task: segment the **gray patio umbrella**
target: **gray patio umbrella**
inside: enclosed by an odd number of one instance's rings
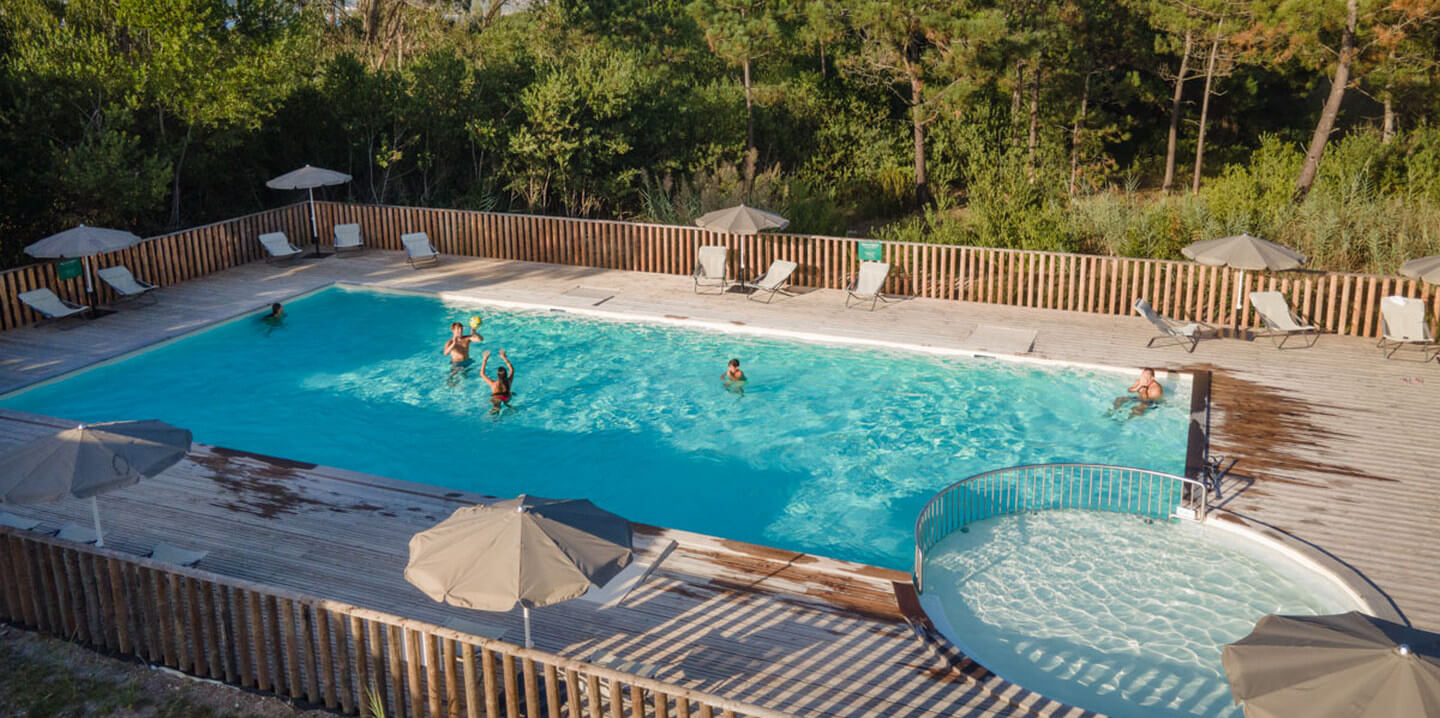
[[[91,304],[93,307],[93,284],[88,256],[127,248],[139,242],[141,237],[127,231],[88,226],[81,224],[75,227],[47,237],[26,247],[25,253],[38,258],[83,258],[87,295],[92,296]]]
[[[695,220],[696,226],[716,232],[744,235],[754,235],[766,229],[782,229],[788,226],[789,221],[780,215],[747,206],[743,203],[734,207],[714,211],[701,216]],[[740,272],[741,279],[745,279],[745,269],[744,246],[742,243],[739,254]]]
[[[315,243],[315,251],[309,256],[318,257],[327,256],[319,251],[318,238],[318,229],[316,221],[313,191],[314,187],[340,185],[351,181],[353,176],[339,172],[307,165],[274,178],[266,182],[267,187],[279,190],[290,190],[303,189],[307,190],[312,228],[312,239]]]
[[[1183,255],[1204,265],[1232,267],[1241,270],[1239,281],[1243,282],[1245,271],[1280,271],[1299,268],[1308,260],[1303,254],[1277,244],[1243,233],[1239,235],[1197,242],[1182,248]],[[1241,296],[1236,293],[1235,309],[1242,308]]]
[[[143,478],[153,477],[181,460],[189,451],[192,439],[191,432],[154,420],[81,425],[29,441],[0,456],[0,504],[31,504],[52,503],[69,498],[90,499],[98,544],[104,546],[97,495],[135,484]]]
[[[1434,284],[1440,284],[1440,255],[1436,255],[1407,261],[1400,269],[1400,273],[1404,276],[1425,281]]]
[[[1344,614],[1317,616],[1264,616],[1249,635],[1222,649],[1222,660],[1236,703],[1243,703],[1247,718],[1278,718],[1282,716],[1305,716],[1309,718],[1415,718],[1440,715],[1440,634],[1427,632],[1352,611]]]
[[[556,500],[523,495],[491,504],[463,507],[439,524],[412,537],[404,577],[432,599],[465,608],[492,611],[509,611],[519,602],[524,612],[526,647],[531,647],[529,609],[569,600],[585,593],[591,585],[605,584],[632,561],[632,532],[628,521],[585,500]]]

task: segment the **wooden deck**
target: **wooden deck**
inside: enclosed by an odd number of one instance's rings
[[[1238,460],[1224,489],[1223,507],[1312,543],[1353,567],[1384,591],[1416,626],[1440,629],[1440,475],[1440,449],[1430,425],[1440,406],[1440,365],[1383,360],[1370,341],[1326,336],[1313,349],[1277,351],[1268,341],[1212,340],[1188,355],[1180,348],[1143,348],[1150,333],[1144,320],[919,299],[888,304],[874,312],[842,309],[842,292],[817,291],[760,304],[738,295],[695,296],[687,278],[527,263],[447,258],[436,268],[412,272],[397,253],[371,252],[357,258],[311,260],[286,269],[254,264],[165,289],[158,301],[91,322],[0,332],[0,392],[94,363],[339,280],[381,286],[568,307],[590,307],[603,295],[607,311],[954,348],[987,349],[983,324],[1038,332],[1033,357],[1101,364],[1213,370],[1214,450]],[[575,602],[536,611],[537,647],[582,659],[600,649],[661,667],[658,678],[802,715],[987,715],[1053,711],[1054,706],[1012,686],[950,672],[914,638],[900,619],[889,581],[905,578],[891,572],[659,529],[646,534],[647,546],[663,534],[678,537],[681,546],[652,581],[620,607],[601,611]],[[162,541],[211,550],[208,570],[434,621],[465,614],[432,603],[400,578],[408,536],[477,497],[217,448],[198,447],[190,460],[155,481],[103,500],[108,534],[121,549]],[[0,449],[46,429],[34,419],[7,414],[0,429]],[[52,523],[87,520],[86,506],[62,504],[23,511]],[[520,614],[479,614],[515,639]]]

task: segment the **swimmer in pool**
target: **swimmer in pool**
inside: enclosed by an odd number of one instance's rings
[[[470,343],[483,341],[483,336],[473,333],[468,335],[464,334],[464,326],[458,322],[454,322],[451,326],[452,337],[445,343],[442,353],[449,356],[453,365],[463,365],[469,362]]]
[[[490,414],[498,414],[502,406],[509,407],[509,403],[513,395],[511,388],[514,376],[514,369],[506,354],[505,350],[501,349],[498,356],[504,361],[505,367],[497,367],[497,378],[492,380],[487,376],[486,369],[490,355],[489,351],[483,352],[480,370],[482,379],[486,381],[492,391],[491,400],[492,406]]]
[[[277,302],[270,304],[270,312],[260,317],[260,320],[267,325],[266,334],[267,336],[282,325],[284,316],[284,312],[282,304]]]
[[[1127,395],[1115,398],[1111,411],[1117,410],[1128,403],[1134,403],[1131,413],[1132,418],[1143,414],[1158,403],[1163,398],[1164,392],[1163,388],[1155,378],[1155,371],[1149,367],[1141,370],[1140,376],[1127,390]]]
[[[748,382],[748,378],[740,368],[739,360],[731,358],[728,363],[726,372],[722,375],[722,385],[728,390],[738,394],[743,395],[745,386]]]

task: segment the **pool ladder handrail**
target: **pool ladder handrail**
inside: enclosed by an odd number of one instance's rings
[[[930,549],[946,537],[972,522],[995,516],[1042,510],[1075,508],[1129,513],[1154,518],[1186,517],[1201,522],[1208,516],[1210,485],[1204,480],[1126,466],[1083,463],[1050,463],[1014,466],[980,473],[955,482],[936,493],[919,513],[915,525],[916,552],[912,576],[917,593],[923,592],[924,562]]]

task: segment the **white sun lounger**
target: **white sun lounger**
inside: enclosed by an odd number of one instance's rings
[[[147,558],[163,563],[180,566],[193,566],[203,559],[208,555],[209,551],[197,551],[180,548],[164,543],[156,543]]]
[[[1382,299],[1380,307],[1382,335],[1378,345],[1383,350],[1387,350],[1385,355],[1388,360],[1403,346],[1414,346],[1420,349],[1426,361],[1432,359],[1431,352],[1440,352],[1440,344],[1436,343],[1426,318],[1426,306],[1424,301],[1420,299],[1400,296],[1390,296]]]
[[[401,240],[405,250],[407,260],[413,268],[417,269],[421,267],[438,263],[439,255],[430,241],[427,234],[422,232],[401,235]]]
[[[334,248],[337,254],[347,251],[358,251],[363,249],[363,241],[358,224],[345,224],[334,226]]]
[[[98,270],[97,274],[122,300],[138,298],[158,288],[156,285],[136,279],[128,268],[122,264]]]
[[[49,288],[40,288],[17,294],[18,298],[25,304],[48,320],[57,320],[80,314],[88,310],[88,306],[73,303],[59,298]]]
[[[1193,352],[1198,343],[1201,333],[1214,330],[1207,325],[1199,322],[1182,322],[1164,317],[1158,314],[1145,298],[1137,298],[1133,305],[1135,311],[1143,316],[1162,333],[1151,338],[1146,346],[1151,348],[1156,340],[1170,339],[1179,344],[1188,346],[1185,351]]]
[[[296,259],[302,254],[302,250],[291,243],[283,232],[261,234],[258,238],[267,252],[268,256],[267,261],[273,263]]]
[[[748,298],[754,299],[762,293],[766,293],[766,302],[769,303],[777,293],[786,293],[785,288],[789,283],[790,278],[798,266],[795,262],[777,259],[773,261],[765,273],[753,281],[744,283],[744,287],[754,290]]]
[[[884,262],[862,261],[855,279],[847,289],[846,308],[849,308],[852,298],[862,305],[867,299],[870,303],[872,312],[878,301],[888,301],[881,292],[884,282],[889,275],[890,265]]]
[[[665,561],[677,546],[677,542],[671,538],[660,549],[653,560],[647,561],[634,560],[603,586],[592,586],[576,600],[593,604],[601,608],[611,608],[623,602],[635,589],[648,580],[658,566]]]
[[[726,268],[728,255],[728,249],[722,246],[715,245],[699,247],[697,251],[695,266],[692,273],[694,281],[694,292],[699,293],[702,287],[718,287],[722,294],[727,290],[728,284]]]
[[[0,526],[3,526],[27,531],[31,531],[40,525],[41,521],[34,519],[20,516],[0,511]]]
[[[1311,336],[1310,340],[1304,347],[1313,346],[1318,340],[1320,330],[1304,318],[1292,311],[1283,295],[1278,292],[1250,292],[1249,297],[1250,303],[1262,320],[1269,336],[1275,341],[1278,337],[1277,348],[1283,349],[1286,341],[1293,336]]]

